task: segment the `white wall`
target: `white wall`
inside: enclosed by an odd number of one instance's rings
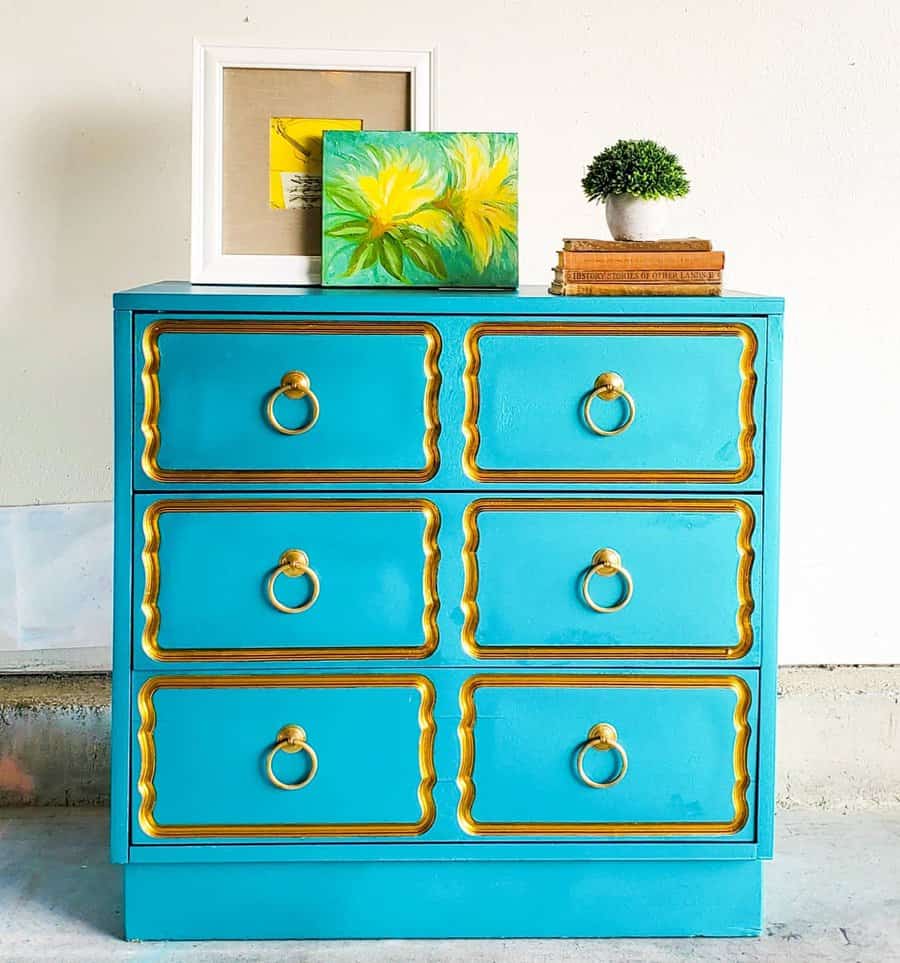
[[[438,48],[438,115],[441,128],[517,130],[521,136],[521,252],[523,281],[544,282],[560,236],[600,232],[602,212],[585,204],[578,186],[584,164],[602,147],[622,136],[654,136],[679,153],[695,186],[680,208],[679,231],[710,236],[727,251],[729,287],[787,296],[787,380],[785,393],[782,662],[900,662],[893,553],[900,536],[897,508],[900,323],[893,280],[900,274],[900,39],[897,5],[891,0],[813,0],[698,3],[499,0],[349,0],[329,5],[276,0],[89,0],[82,2],[5,0],[0,48],[0,504],[101,500],[111,497],[109,294],[114,289],[165,277],[185,277],[188,267],[191,49],[192,36],[298,46]]]

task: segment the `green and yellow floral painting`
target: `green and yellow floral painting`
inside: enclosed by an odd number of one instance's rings
[[[518,284],[518,155],[516,134],[503,133],[370,132],[325,131],[323,153],[323,215],[322,284],[351,286],[514,287]]]

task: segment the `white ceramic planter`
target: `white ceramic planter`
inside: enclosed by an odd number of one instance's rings
[[[667,198],[648,200],[629,194],[613,194],[605,200],[605,210],[608,227],[615,240],[657,240],[665,237],[665,230],[672,201]]]

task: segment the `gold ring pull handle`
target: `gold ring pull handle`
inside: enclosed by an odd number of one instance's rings
[[[305,730],[301,726],[290,724],[285,726],[278,732],[275,743],[267,755],[266,764],[267,775],[272,784],[283,790],[298,790],[308,785],[316,775],[318,764],[317,754],[309,744]],[[309,758],[309,770],[305,777],[296,783],[286,783],[282,781],[274,774],[273,767],[274,758],[280,750],[288,754],[294,754],[298,752],[305,752]]]
[[[289,371],[281,379],[280,387],[273,391],[269,396],[266,408],[266,416],[272,427],[279,432],[286,435],[300,435],[310,430],[316,423],[319,417],[320,410],[318,398],[311,389],[309,377],[302,371]],[[294,399],[308,398],[311,406],[311,414],[307,421],[297,428],[287,428],[279,422],[274,411],[275,402],[282,395]]]
[[[599,375],[595,382],[593,390],[586,396],[583,407],[584,420],[593,432],[601,436],[613,436],[621,434],[633,423],[636,413],[636,404],[630,393],[625,390],[624,379],[617,372],[606,372]],[[591,417],[590,411],[592,402],[596,399],[607,402],[613,401],[622,397],[628,405],[628,412],[626,418],[616,427],[612,429],[604,429],[598,426]]]
[[[626,751],[618,741],[618,736],[615,727],[606,723],[601,723],[592,727],[588,734],[587,741],[581,746],[576,759],[578,775],[585,784],[591,788],[600,789],[610,788],[618,783],[625,777],[628,767],[628,759]],[[592,779],[586,774],[584,767],[584,761],[587,751],[594,749],[600,751],[615,751],[619,757],[619,768],[615,775],[607,781],[599,782]]]
[[[632,576],[622,564],[621,556],[614,549],[604,548],[595,553],[592,560],[592,566],[586,573],[582,581],[581,588],[583,599],[590,608],[599,613],[613,613],[619,611],[627,606],[631,600],[634,586]],[[601,606],[594,601],[590,594],[590,580],[595,575],[603,577],[618,575],[624,580],[625,590],[618,602],[611,606]]]
[[[278,566],[271,572],[267,580],[266,587],[269,600],[274,607],[285,614],[296,614],[304,612],[311,608],[318,598],[320,587],[319,579],[315,571],[309,566],[309,559],[306,553],[297,549],[289,549],[280,556]],[[311,583],[311,593],[307,601],[298,606],[291,607],[282,603],[275,594],[275,583],[279,575],[284,575],[289,578],[308,577]]]

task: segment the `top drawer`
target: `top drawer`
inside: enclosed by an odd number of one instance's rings
[[[762,404],[756,375],[765,371],[765,325],[726,319],[703,321],[585,321],[484,322],[471,327],[466,338],[466,394],[464,467],[467,475],[478,482],[528,484],[694,484],[758,486],[761,476],[757,426],[761,424]]]
[[[151,321],[139,335],[137,355],[136,439],[143,436],[143,448],[136,444],[135,477],[163,483],[425,483],[438,471],[438,412],[440,335],[432,325],[420,322],[260,320],[194,320],[169,318]]]

